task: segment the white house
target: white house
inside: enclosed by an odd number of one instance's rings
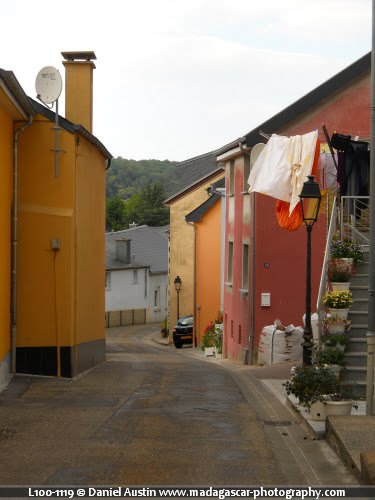
[[[162,322],[167,315],[168,295],[168,234],[169,226],[157,227],[151,227],[144,225],[116,232],[106,233],[106,266],[105,289],[106,326],[116,326],[154,322]]]

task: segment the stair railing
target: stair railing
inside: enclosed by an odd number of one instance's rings
[[[369,210],[370,196],[364,196],[359,197],[351,196],[341,196],[341,212],[340,235],[341,239],[347,239],[365,246],[369,246]]]
[[[322,271],[317,299],[317,311],[318,315],[319,335],[320,338],[321,334],[321,329],[322,321],[324,317],[323,296],[327,289],[328,282],[327,281],[327,266],[330,259],[330,252],[331,242],[336,232],[341,218],[336,196],[335,196],[333,200],[331,214],[327,236],[323,262],[322,267]]]

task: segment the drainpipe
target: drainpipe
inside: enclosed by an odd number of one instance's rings
[[[369,278],[368,291],[369,295],[368,318],[367,347],[367,369],[366,392],[366,415],[373,415],[374,397],[374,362],[375,340],[375,175],[370,175],[370,230],[369,263]],[[371,137],[370,142],[372,148],[375,143],[375,0],[372,0],[372,41],[371,64],[371,103],[370,111]],[[370,171],[375,173],[375,154],[370,154]]]
[[[32,124],[33,118],[30,114],[29,121],[17,129],[14,134],[13,143],[13,195],[12,218],[12,270],[11,274],[12,278],[12,292],[11,335],[11,369],[12,373],[16,373],[16,348],[17,326],[17,255],[18,233],[18,141],[20,133]]]
[[[254,361],[254,343],[255,323],[254,319],[255,303],[255,295],[254,291],[255,285],[255,232],[254,228],[255,220],[255,200],[254,193],[250,193],[250,245],[251,249],[250,256],[250,271],[251,279],[249,283],[250,287],[249,291],[250,311],[249,309],[250,317],[249,346],[249,355],[248,364],[252,365]],[[244,148],[240,140],[239,147],[244,155],[250,156],[248,149]]]

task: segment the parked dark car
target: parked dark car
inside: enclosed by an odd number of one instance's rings
[[[185,316],[180,318],[177,323],[173,330],[173,342],[176,348],[182,348],[183,344],[193,344],[193,316],[191,315],[189,316]]]

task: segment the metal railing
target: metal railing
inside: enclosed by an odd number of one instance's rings
[[[330,258],[330,248],[332,239],[339,228],[340,234],[340,239],[346,239],[361,244],[365,249],[369,247],[369,213],[370,197],[366,196],[362,197],[348,196],[341,196],[339,204],[336,197],[333,201],[331,214],[325,249],[322,271],[317,299],[317,309],[320,327],[324,315],[323,296],[326,291],[328,286],[327,273],[327,265]]]
[[[349,240],[363,245],[364,247],[369,246],[369,213],[370,197],[368,196],[357,197],[353,196],[342,196],[340,204],[341,221],[340,222],[340,235],[341,239],[349,239]]]
[[[339,209],[336,196],[333,200],[330,220],[326,243],[322,268],[322,271],[317,299],[317,309],[319,320],[319,326],[322,322],[324,312],[323,303],[323,296],[327,288],[327,265],[330,258],[330,248],[332,239],[337,230],[340,219]]]

